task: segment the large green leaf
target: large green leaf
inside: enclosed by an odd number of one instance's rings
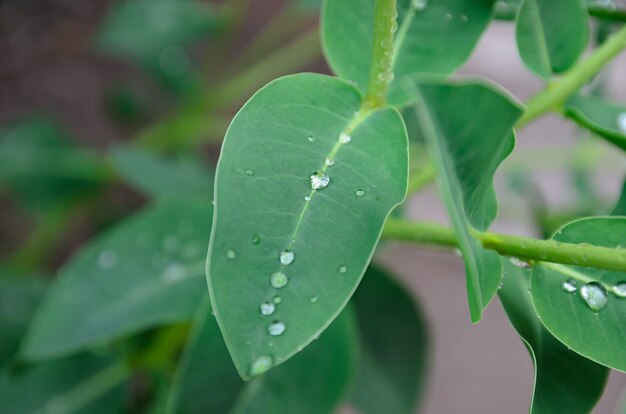
[[[514,146],[513,125],[522,112],[519,104],[488,84],[472,82],[452,85],[421,85],[410,89],[421,98],[416,102],[415,111],[421,134],[425,140],[428,152],[437,172],[437,183],[450,220],[459,241],[459,247],[465,259],[467,276],[468,298],[472,322],[481,320],[482,312],[496,292],[502,276],[502,269],[499,256],[495,252],[486,250],[471,235],[472,228],[485,231],[497,215],[497,203],[492,181],[495,171],[504,158],[508,157]]]
[[[618,370],[626,371],[626,307],[626,274],[621,272],[593,268],[547,263],[540,263],[533,272],[531,284],[532,299],[538,314],[547,329],[558,339],[573,350],[594,361]],[[626,217],[598,217],[578,220],[566,225],[554,235],[553,240],[571,243],[590,243],[598,246],[613,247],[626,246]]]
[[[305,350],[283,365],[248,383],[242,393],[232,413],[237,414],[255,414],[259,413],[270,414],[297,413],[302,414],[330,414],[336,412],[338,406],[348,389],[355,366],[355,352],[358,348],[354,322],[351,308],[346,308],[320,337]]]
[[[567,101],[564,108],[565,114],[576,121],[577,123],[599,135],[620,148],[626,151],[626,104],[610,102],[600,97],[592,96],[575,95]]]
[[[219,323],[236,366],[243,378],[250,378],[252,362],[261,357],[270,357],[275,365],[282,363],[317,337],[341,311],[358,284],[379,238],[384,221],[393,207],[402,201],[406,192],[408,164],[406,132],[400,114],[391,108],[359,113],[362,97],[356,88],[344,81],[323,75],[301,74],[278,79],[260,90],[235,117],[226,135],[216,175],[215,208],[208,274],[212,302]],[[273,301],[276,295],[282,299],[271,316],[264,316],[259,310],[262,303]],[[273,339],[268,331],[275,321],[285,325],[286,331]]]
[[[586,47],[589,39],[588,18],[586,7],[583,0],[524,0],[517,17],[516,38],[519,51],[522,59],[529,69],[542,78],[549,78],[554,73],[561,73],[573,66]]]
[[[87,245],[64,266],[37,313],[23,348],[23,357],[31,359],[40,359],[70,353],[86,347],[109,341],[147,327],[170,322],[191,319],[206,289],[203,277],[206,245],[210,228],[211,207],[209,203],[179,201],[157,204],[125,221]]]
[[[518,267],[505,260],[503,288],[497,293],[512,324],[525,344],[535,365],[535,380],[530,413],[535,414],[549,414],[559,412],[586,414],[590,412],[601,396],[609,373],[608,369],[570,350],[555,338],[544,328],[536,314],[529,294],[530,270]]]
[[[117,172],[128,182],[149,196],[167,198],[186,198],[193,197],[210,199],[212,196],[213,176],[211,172],[206,166],[202,165],[198,159],[189,157],[180,157],[176,158],[159,155],[138,148],[124,147],[119,147],[111,152],[110,158]]]
[[[395,36],[395,51],[392,59],[395,78],[391,85],[389,101],[394,104],[400,104],[408,100],[402,85],[406,78],[421,74],[449,75],[465,62],[491,18],[493,0],[475,0],[470,2],[465,0],[398,0],[398,30]],[[328,63],[338,76],[356,83],[357,87],[364,92],[368,83],[372,53],[372,41],[374,30],[374,10],[375,2],[371,0],[326,0],[323,6],[322,17],[322,27],[323,47]]]
[[[364,414],[409,414],[414,412],[423,388],[427,371],[428,342],[426,324],[422,314],[416,308],[412,299],[407,292],[382,271],[370,266],[354,296],[352,302],[356,308],[361,338],[361,354],[355,386],[350,401]]]
[[[124,412],[124,390],[121,385],[129,375],[126,369],[120,365],[111,365],[110,359],[87,354],[53,361],[27,368],[19,373],[4,372],[0,377],[0,414],[48,414],[52,413],[73,414],[112,414]]]

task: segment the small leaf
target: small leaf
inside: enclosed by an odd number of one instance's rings
[[[532,299],[538,314],[547,329],[558,339],[576,352],[596,362],[621,371],[626,371],[626,331],[623,324],[626,319],[626,297],[620,295],[617,286],[621,286],[626,291],[626,273],[600,269],[549,263],[542,263],[535,267],[532,277],[531,286]],[[596,217],[575,221],[565,226],[554,235],[554,240],[570,243],[585,243],[612,248],[626,245],[626,219],[619,217]],[[573,292],[572,285],[577,289]]]
[[[439,191],[447,210],[448,215],[459,241],[459,247],[465,259],[467,276],[468,298],[472,322],[477,322],[482,318],[482,312],[496,292],[502,276],[502,269],[499,256],[494,252],[486,250],[471,236],[472,228],[485,231],[497,215],[497,204],[492,180],[497,167],[511,152],[514,146],[513,125],[522,113],[520,105],[489,84],[473,83],[452,85],[420,85],[411,89],[423,99],[415,105],[415,113],[431,159],[437,172]]]
[[[626,178],[622,187],[622,189],[621,194],[619,199],[611,214],[617,216],[626,216]]]
[[[584,0],[524,0],[517,17],[516,34],[517,45],[522,59],[529,69],[537,75],[545,79],[551,78],[552,74],[563,73],[574,65],[587,46],[589,38],[588,17]]]
[[[249,378],[253,361],[261,355],[271,355],[275,365],[282,363],[317,337],[340,312],[359,283],[379,238],[384,221],[394,206],[401,202],[405,196],[408,170],[407,141],[404,125],[398,112],[391,108],[359,113],[362,96],[351,84],[335,78],[313,74],[301,74],[278,79],[260,90],[235,117],[226,135],[216,175],[215,212],[208,271],[212,302],[219,323],[236,366],[242,377]],[[283,299],[271,316],[262,315],[260,305],[277,297]],[[272,325],[275,320],[285,325]]]
[[[610,102],[600,97],[592,96],[575,95],[566,102],[564,109],[565,114],[582,126],[586,128],[622,149],[626,151],[626,105],[624,104]]]
[[[409,99],[404,90],[403,84],[407,79],[421,74],[438,75],[449,75],[466,61],[491,18],[493,0],[475,0],[471,2],[464,0],[398,0],[398,28],[395,37],[395,52],[392,58],[395,80],[391,83],[389,101],[394,104],[403,104]],[[354,81],[362,93],[366,90],[370,73],[370,65],[372,54],[372,41],[374,30],[374,10],[375,2],[370,0],[325,0],[322,12],[322,43],[328,63],[337,75],[347,80]]]
[[[110,159],[118,173],[125,180],[149,196],[164,198],[185,198],[194,197],[208,199],[212,198],[213,175],[207,167],[201,164],[199,160],[189,157],[170,158],[136,148],[126,147],[118,147],[110,153]]]
[[[380,413],[393,414],[413,413],[422,393],[427,369],[428,344],[426,323],[422,314],[416,308],[412,299],[405,290],[382,271],[370,266],[353,298],[353,303],[357,312],[361,341],[361,356],[355,385],[350,401],[364,414],[376,414]]]
[[[584,414],[591,412],[603,392],[609,373],[608,369],[570,350],[550,334],[543,326],[535,313],[529,292],[530,271],[513,265],[508,260],[504,260],[504,276],[503,286],[498,293],[505,310],[512,324],[524,342],[535,365],[535,381],[530,414],[549,414],[557,412],[578,413]]]
[[[27,359],[42,359],[74,352],[81,349],[113,340],[148,327],[171,322],[191,319],[206,288],[203,276],[207,234],[210,229],[211,207],[209,203],[187,202],[180,201],[157,204],[121,223],[113,229],[81,249],[60,271],[59,277],[52,286],[37,313],[25,342],[22,354]]]

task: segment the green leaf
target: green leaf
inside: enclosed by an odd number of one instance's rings
[[[538,314],[547,329],[559,340],[576,352],[596,362],[621,371],[626,371],[626,333],[624,322],[626,318],[626,298],[620,297],[614,289],[616,285],[626,281],[626,273],[600,269],[549,263],[540,263],[533,272],[531,284],[532,299]],[[588,243],[599,246],[614,247],[626,245],[626,219],[621,217],[595,217],[575,221],[565,226],[554,235],[554,240],[570,243]],[[609,299],[600,311],[593,311],[583,297],[586,292],[591,292],[591,297],[597,299],[595,307],[599,308],[600,301],[604,298]],[[577,287],[576,292],[569,292],[564,289],[564,283],[571,280]],[[587,286],[588,282],[596,285]]]
[[[622,149],[626,151],[626,105],[624,104],[611,102],[596,96],[591,96],[575,95],[566,102],[564,109],[565,115],[574,120],[580,125],[586,128]]]
[[[459,241],[459,248],[465,258],[469,307],[472,321],[477,322],[482,318],[482,312],[496,292],[502,276],[502,269],[499,256],[495,252],[484,249],[477,240],[472,237],[472,228],[485,231],[493,221],[497,213],[497,203],[492,180],[497,167],[513,151],[514,143],[513,125],[522,113],[520,105],[489,84],[470,82],[452,85],[421,85],[412,89],[421,97],[415,107],[415,113],[431,159],[436,169],[438,188]]]
[[[618,201],[611,214],[617,216],[626,216],[626,181],[625,179],[622,189],[620,197]]]
[[[408,164],[406,132],[400,114],[391,108],[359,113],[362,97],[356,88],[344,81],[323,75],[301,74],[278,79],[260,90],[235,117],[226,135],[216,175],[215,212],[208,270],[211,297],[217,318],[236,366],[242,377],[250,378],[251,363],[261,356],[271,356],[274,365],[282,363],[317,337],[341,311],[360,281],[379,238],[384,221],[394,206],[403,200],[406,192]],[[273,347],[268,347],[268,325],[276,319],[287,325],[285,333],[275,338]],[[258,311],[261,304],[271,300],[278,295],[283,299],[272,317],[265,317]],[[269,279],[280,271],[289,280],[286,287],[274,288]],[[293,264],[282,264],[278,255],[286,250],[294,254]],[[327,177],[329,182],[326,188],[312,190],[312,181],[322,187]],[[289,262],[287,253],[283,263]]]
[[[524,0],[517,17],[516,34],[518,49],[523,61],[532,72],[546,80],[554,74],[563,73],[574,65],[587,46],[589,40],[588,17],[584,0]]]
[[[530,413],[535,414],[565,412],[573,414],[580,413],[590,413],[601,396],[609,374],[608,369],[568,349],[545,329],[535,313],[529,292],[530,271],[513,265],[508,260],[504,260],[504,284],[498,293],[505,310],[511,322],[526,346],[535,366],[535,381]]]
[[[169,394],[166,413],[202,414],[207,413],[228,413],[233,406],[244,384],[233,365],[215,319],[211,314],[211,308],[209,299],[207,294],[205,299],[199,306],[190,335]]]
[[[16,413],[25,414],[55,413],[72,414],[103,414],[124,413],[124,391],[121,385],[129,375],[126,369],[120,365],[111,365],[109,359],[88,354],[83,354],[73,357],[49,362],[28,368],[18,374],[3,373],[0,377],[0,400],[2,404],[0,412],[10,414]]]
[[[193,197],[209,199],[212,197],[213,173],[197,159],[190,157],[173,158],[160,155],[136,148],[128,147],[118,147],[110,153],[110,159],[118,174],[125,180],[148,196],[158,198],[188,198]]]
[[[60,270],[59,277],[49,291],[35,318],[22,351],[23,358],[42,359],[65,354],[113,340],[148,327],[178,321],[191,319],[206,289],[203,277],[207,236],[210,229],[211,207],[209,203],[179,201],[157,204],[128,219],[84,247]]]
[[[350,384],[355,366],[354,350],[358,347],[353,316],[350,308],[342,312],[321,336],[305,350],[283,365],[248,383],[244,389],[232,414],[255,414],[259,413],[270,414],[296,413],[301,414],[328,414],[335,413]]]
[[[406,291],[381,270],[370,266],[354,296],[352,301],[356,309],[361,337],[361,354],[356,382],[350,401],[364,414],[407,414],[414,413],[422,392],[427,371],[428,344],[426,323],[422,314],[415,306],[412,299]]]
[[[406,79],[420,75],[450,75],[466,61],[491,18],[493,0],[475,0],[471,2],[464,0],[398,0],[398,30],[395,35],[395,52],[392,58],[395,79],[390,86],[389,102],[396,105],[407,102],[408,98],[403,86]],[[337,75],[347,80],[353,81],[362,92],[367,88],[372,54],[372,41],[374,30],[374,10],[375,2],[371,0],[325,0],[322,12],[322,44],[328,63]]]

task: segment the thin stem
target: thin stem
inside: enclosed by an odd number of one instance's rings
[[[525,237],[478,231],[473,230],[472,234],[481,243],[484,248],[496,251],[501,255],[515,257],[530,262],[547,262],[574,265],[626,272],[626,249],[602,247],[586,244],[576,244],[559,242],[554,240],[542,240]],[[424,222],[412,222],[400,219],[389,218],[383,230],[383,237],[423,244],[428,244],[446,247],[457,247],[458,243],[454,231],[450,228],[436,223]]]
[[[550,85],[545,89],[530,99],[527,104],[527,109],[524,115],[517,123],[516,127],[520,128],[536,118],[550,111],[558,110],[567,98],[577,91],[603,68],[606,64],[620,53],[626,46],[626,27],[624,27],[614,34],[604,43],[599,47],[584,61],[567,72],[559,79]]]
[[[372,54],[372,58],[370,66],[370,76],[368,86],[368,91],[364,103],[364,107],[369,108],[379,108],[385,106],[389,85],[393,77],[392,65],[394,46],[394,34],[397,28],[397,17],[396,0],[376,0],[375,7],[374,24],[375,28],[373,37]]]

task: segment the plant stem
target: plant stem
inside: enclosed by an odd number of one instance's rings
[[[372,58],[370,66],[370,76],[368,86],[368,91],[364,101],[364,108],[379,108],[386,105],[386,99],[389,85],[393,78],[392,64],[394,47],[393,42],[397,24],[396,20],[397,16],[396,0],[376,0],[375,6],[373,44],[372,47]]]
[[[525,237],[500,234],[473,230],[472,234],[481,244],[484,248],[495,251],[502,255],[514,257],[530,262],[547,262],[574,265],[626,272],[626,249],[602,247],[585,244],[576,244],[559,242],[554,240],[542,240]],[[423,244],[428,244],[446,247],[457,247],[458,243],[455,234],[451,228],[436,223],[426,222],[412,222],[401,219],[388,218],[383,231],[383,237]]]
[[[532,120],[550,111],[558,110],[567,98],[578,90],[602,69],[606,64],[620,53],[626,46],[626,27],[623,27],[598,48],[584,61],[567,72],[559,79],[550,85],[545,89],[530,99],[527,104],[527,109],[525,113],[515,126],[521,128]]]

